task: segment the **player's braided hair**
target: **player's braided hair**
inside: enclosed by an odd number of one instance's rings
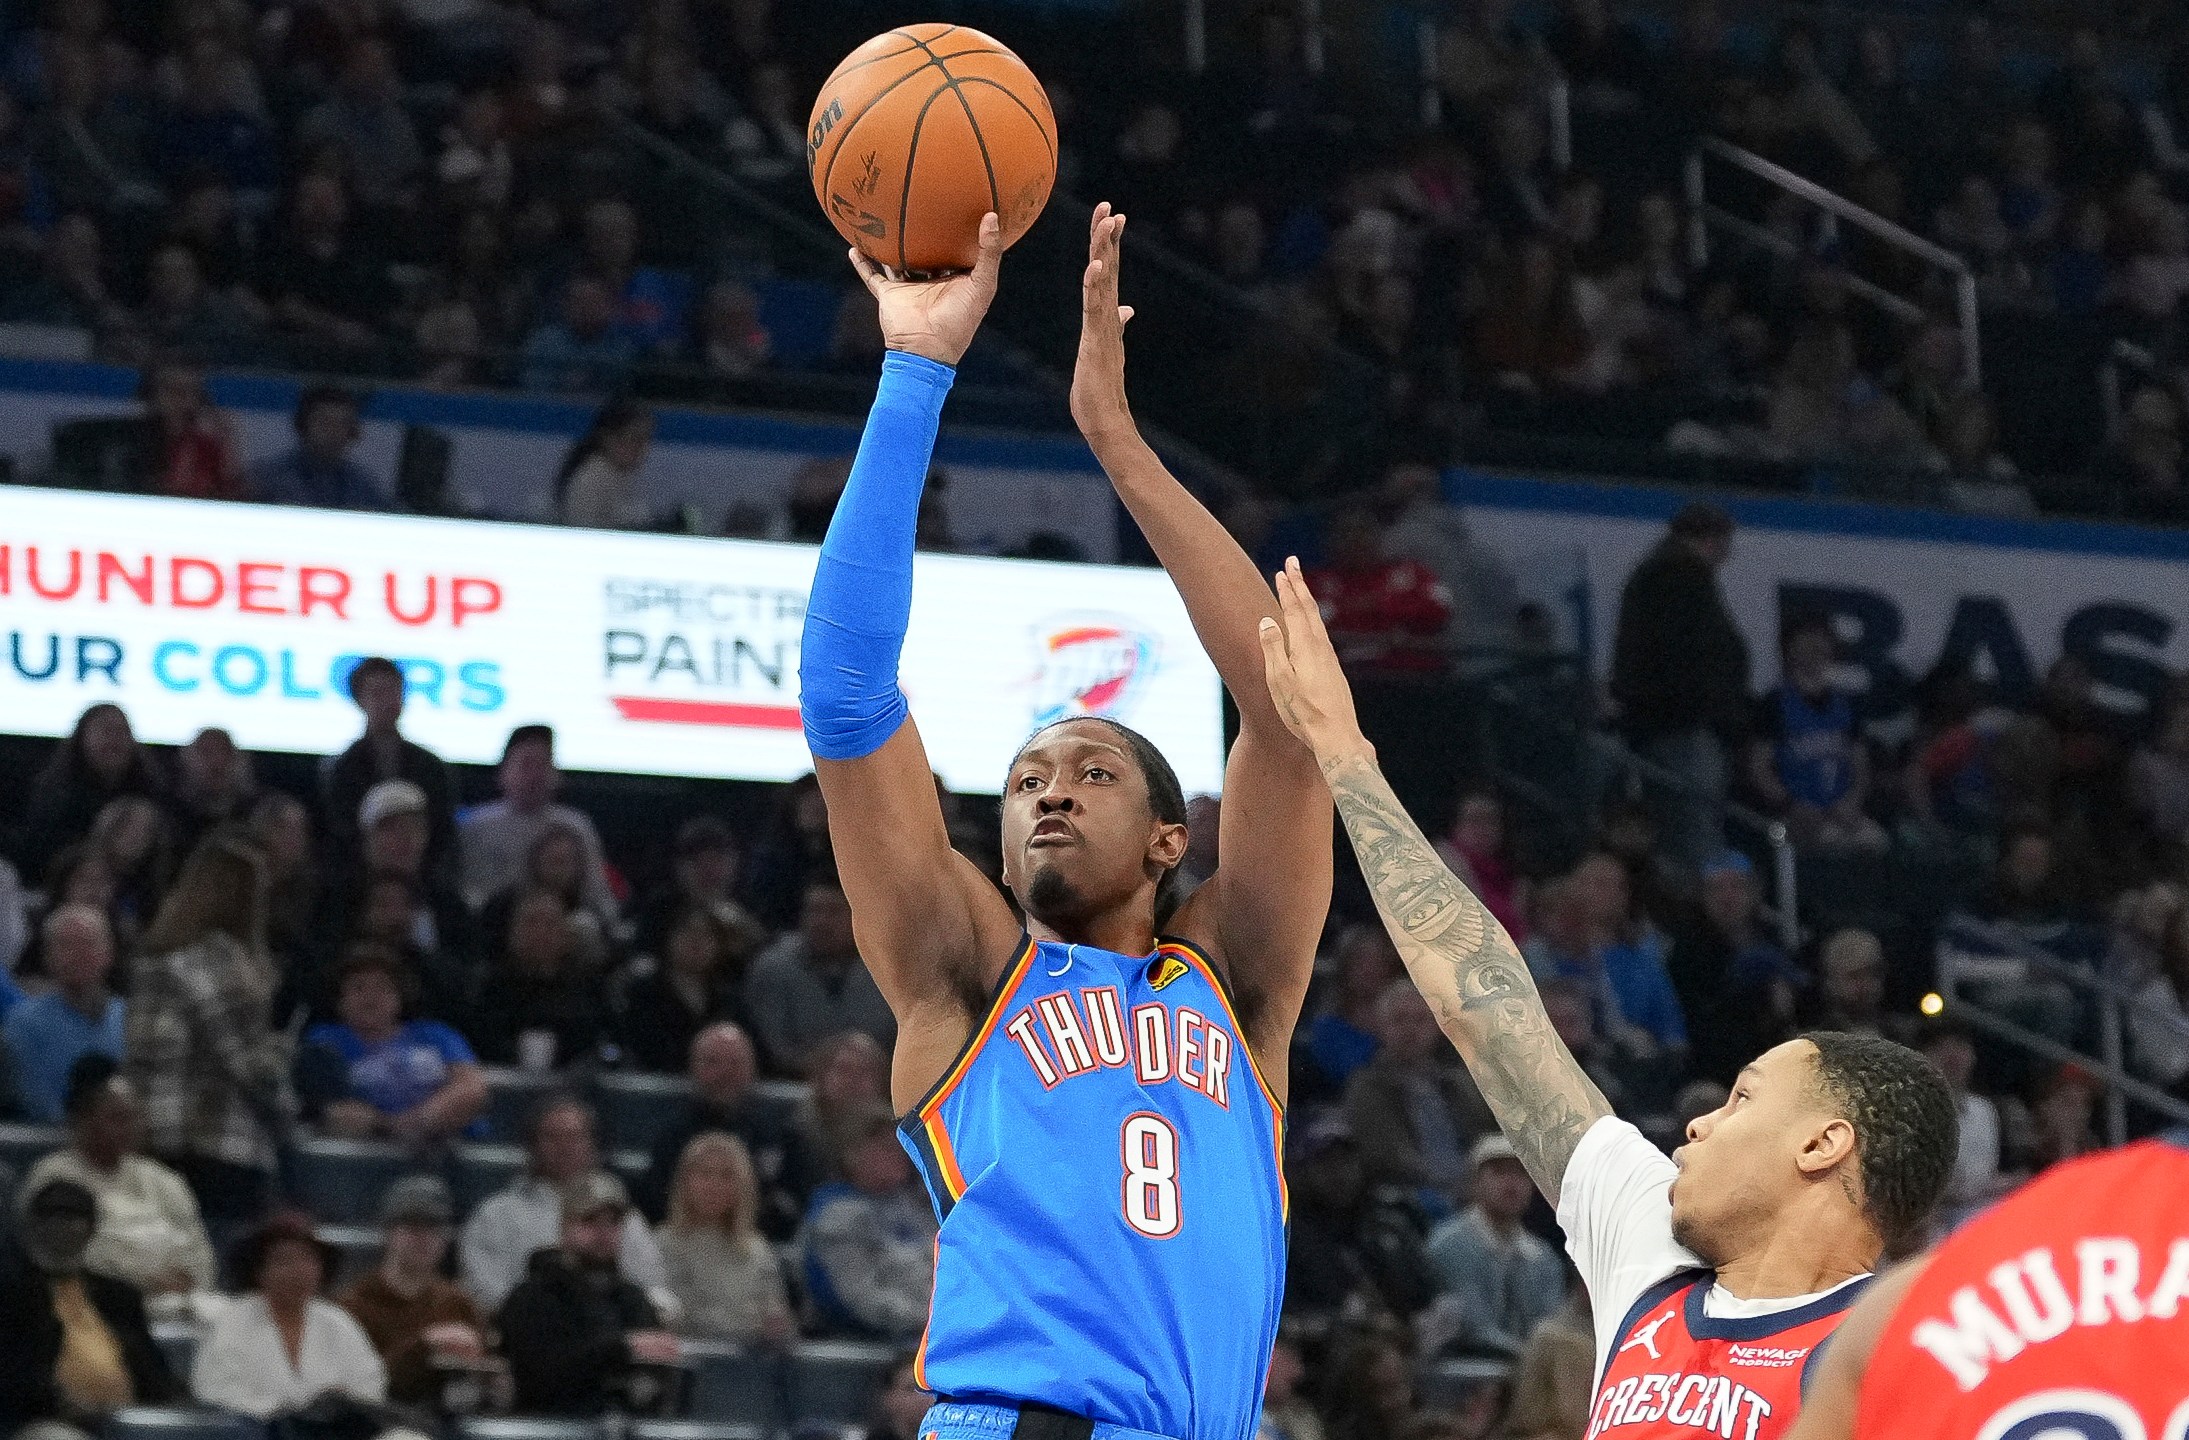
[[[1154,743],[1133,728],[1106,717],[1082,716],[1053,722],[1022,745],[1021,752],[1049,728],[1077,720],[1090,720],[1106,727],[1119,737],[1143,774],[1152,816],[1162,824],[1188,824],[1187,801],[1175,770]],[[1154,915],[1156,928],[1160,931],[1182,902],[1182,879],[1175,865],[1160,878],[1155,896]]]
[[[1817,1083],[1827,1098],[1853,1126],[1866,1214],[1877,1228],[1890,1256],[1901,1254],[1917,1239],[1944,1191],[1958,1148],[1957,1105],[1941,1074],[1918,1052],[1878,1036],[1853,1032],[1813,1031],[1801,1036],[1817,1049]]]

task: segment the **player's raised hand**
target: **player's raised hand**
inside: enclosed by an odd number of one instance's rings
[[[850,260],[879,305],[881,326],[886,346],[955,367],[970,345],[996,293],[1002,248],[1000,220],[991,212],[980,222],[978,259],[971,271],[930,279],[911,279],[897,276],[854,248]]]
[[[1119,302],[1119,263],[1125,218],[1104,201],[1095,206],[1090,223],[1088,263],[1084,272],[1082,329],[1069,399],[1076,424],[1090,440],[1105,432],[1132,425],[1125,389],[1123,331],[1133,311]]]
[[[1308,746],[1325,766],[1350,754],[1372,750],[1360,732],[1351,691],[1315,601],[1304,581],[1296,556],[1275,577],[1279,617],[1261,620],[1260,634],[1268,686],[1278,714],[1292,734]]]

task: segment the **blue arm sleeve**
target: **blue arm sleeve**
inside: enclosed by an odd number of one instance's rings
[[[810,750],[818,758],[847,761],[874,753],[903,725],[908,709],[898,682],[898,665],[911,610],[914,544],[919,505],[953,368],[906,352],[891,352],[884,360],[880,384],[850,476],[823,543],[805,617],[800,660],[801,714]]]

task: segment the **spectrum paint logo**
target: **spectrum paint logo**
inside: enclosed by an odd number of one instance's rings
[[[1159,639],[1115,615],[1076,614],[1052,617],[1034,628],[1038,667],[1033,684],[1036,727],[1085,715],[1116,716],[1127,710],[1156,671],[1160,653]]]

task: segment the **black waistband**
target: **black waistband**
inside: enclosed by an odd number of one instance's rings
[[[937,1397],[939,1403],[957,1403],[993,1406],[1017,1411],[1017,1419],[1011,1434],[1014,1440],[1092,1440],[1095,1422],[1089,1418],[1038,1402],[1027,1401],[1011,1402],[986,1399],[959,1401],[951,1397]]]

